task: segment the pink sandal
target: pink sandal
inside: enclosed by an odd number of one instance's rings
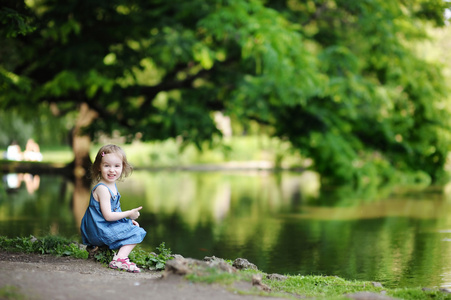
[[[124,259],[116,257],[109,263],[109,267],[113,269],[118,269],[125,270],[128,272],[136,273],[140,273],[140,270],[135,263],[131,262],[130,261],[128,257]]]

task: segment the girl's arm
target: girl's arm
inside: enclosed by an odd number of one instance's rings
[[[94,195],[97,200],[98,199],[103,217],[108,221],[116,221],[127,217],[133,220],[138,218],[140,214],[139,211],[143,207],[139,207],[131,210],[120,212],[115,212],[111,211],[111,204],[110,200],[111,196],[108,190],[105,186],[100,186],[95,189]]]

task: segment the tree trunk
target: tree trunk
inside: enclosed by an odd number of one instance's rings
[[[80,225],[83,215],[89,202],[90,184],[89,170],[92,163],[90,156],[90,152],[91,140],[89,136],[83,133],[83,129],[91,124],[98,116],[96,112],[90,109],[86,103],[82,103],[80,106],[79,113],[75,126],[72,132],[72,147],[74,155],[73,169],[74,183],[73,206],[73,211],[78,225]]]
[[[83,129],[91,124],[97,117],[97,113],[89,108],[89,107],[86,103],[82,103],[79,110],[79,114],[72,132],[72,147],[74,155],[74,165],[73,172],[75,179],[82,179],[89,182],[88,173],[90,167],[92,162],[89,154],[90,152],[91,140],[89,136],[83,133]]]

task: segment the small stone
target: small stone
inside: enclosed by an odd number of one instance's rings
[[[256,274],[252,276],[252,285],[257,285],[261,284],[262,279],[262,275],[260,274]]]
[[[374,287],[378,287],[382,288],[383,287],[381,283],[379,282],[372,282],[372,284]]]
[[[172,259],[174,260],[169,260],[166,262],[165,269],[163,276],[164,277],[168,276],[170,274],[185,275],[191,273],[191,271],[187,265],[187,261],[184,259]]]
[[[204,258],[204,262],[205,261],[209,262],[217,260],[217,257],[213,256],[211,257],[205,256]]]
[[[255,286],[261,290],[268,292],[272,291],[270,290],[272,289],[268,286],[262,283],[262,275],[260,274],[254,274],[252,277],[252,285]]]
[[[241,270],[244,269],[249,269],[258,270],[257,266],[251,263],[247,260],[242,258],[238,258],[233,262],[232,266],[236,268]]]
[[[266,275],[267,279],[272,280],[283,281],[287,279],[288,277],[286,276],[274,273],[275,274],[268,274],[267,277]]]
[[[212,267],[220,269],[222,271],[229,273],[233,273],[237,271],[237,269],[229,264],[223,260],[218,260],[211,262],[208,264]]]

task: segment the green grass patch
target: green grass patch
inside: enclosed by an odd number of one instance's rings
[[[71,256],[77,258],[87,258],[88,254],[84,248],[83,248],[77,243],[65,238],[57,236],[47,236],[39,239],[32,236],[23,238],[24,237],[8,238],[4,236],[0,236],[0,249],[13,252],[35,253],[40,254],[50,254],[58,256]]]
[[[383,294],[387,296],[399,299],[451,299],[451,294],[441,291],[437,288],[428,290],[417,287],[413,288],[408,288],[392,289],[374,286],[370,281],[357,281],[347,280],[333,276],[288,276],[287,280],[281,281],[264,279],[263,282],[269,286],[273,292],[280,292],[309,298],[324,299],[349,299],[345,295],[366,292],[378,294]]]
[[[72,150],[69,146],[62,146],[58,147],[46,147],[41,148],[41,152],[43,156],[43,162],[58,163],[69,163],[73,161],[74,157]]]
[[[350,281],[334,276],[289,276],[286,280],[282,281],[268,280],[264,280],[265,283],[270,286],[272,290],[292,294],[302,295],[306,297],[340,297],[346,294],[362,291],[380,293],[386,289],[373,286],[370,282],[354,281]]]
[[[15,286],[14,286],[7,285],[0,288],[0,299],[7,300],[19,300],[26,299],[26,297],[21,293],[20,293],[19,289]]]

